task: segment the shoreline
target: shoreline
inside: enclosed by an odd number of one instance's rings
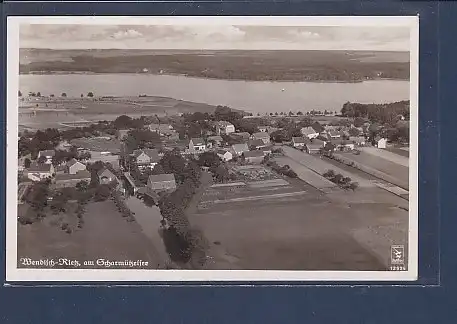
[[[223,81],[234,81],[272,83],[319,83],[324,84],[331,83],[352,84],[376,81],[393,81],[410,82],[410,79],[381,78],[348,81],[336,80],[260,80],[250,79],[228,78],[206,77],[175,73],[162,73],[140,72],[103,72],[101,73],[89,71],[52,71],[50,72],[20,72],[18,76],[25,75],[36,75],[40,76],[45,75],[57,75],[55,76],[64,75],[135,75],[142,76],[140,75],[159,76],[167,76],[191,78],[195,79]]]

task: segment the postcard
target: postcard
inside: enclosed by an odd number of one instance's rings
[[[84,17],[7,17],[7,148],[6,281],[11,282],[292,282],[321,281],[413,281],[418,279],[418,80],[419,19],[415,16],[381,17],[355,16],[327,17]]]

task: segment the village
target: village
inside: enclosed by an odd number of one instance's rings
[[[239,252],[244,244],[249,244],[249,235],[233,239],[222,229],[229,228],[241,233],[232,223],[248,217],[242,213],[249,208],[251,216],[271,222],[269,213],[277,208],[297,208],[286,213],[297,216],[300,209],[328,202],[338,205],[367,194],[378,203],[407,207],[408,193],[408,117],[394,109],[388,119],[374,122],[372,118],[353,116],[346,105],[339,116],[293,114],[256,116],[218,106],[213,113],[199,112],[160,117],[156,115],[136,118],[122,115],[111,121],[100,121],[81,127],[23,131],[19,135],[18,182],[18,220],[21,226],[33,225],[47,219],[69,237],[86,228],[88,214],[95,211],[104,215],[103,208],[92,207],[110,204],[112,213],[119,212],[128,223],[139,223],[139,228],[149,228],[152,216],[158,233],[150,235],[155,252],[151,264],[168,268],[251,268],[266,267],[307,269],[342,266],[337,261],[333,266],[326,263],[309,265],[307,260],[298,260],[296,264],[289,264],[285,255],[267,264],[272,255],[265,252],[264,259],[256,261],[256,256]],[[361,261],[360,269],[385,268],[385,260],[379,260],[366,252],[366,264]],[[290,236],[290,229],[299,225],[291,222],[283,235]],[[264,225],[258,224],[251,231],[259,230]],[[293,253],[300,254],[298,247],[293,246]],[[110,224],[106,223],[104,229],[110,232]],[[391,242],[385,241],[381,247],[388,246]],[[226,213],[231,217],[215,217]],[[220,241],[228,242],[224,249]],[[347,268],[353,267],[349,258]]]

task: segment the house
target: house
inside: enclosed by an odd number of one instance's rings
[[[317,137],[320,133],[315,131],[313,127],[302,127],[300,131],[303,136],[308,138],[309,139],[313,139]]]
[[[149,126],[148,124],[148,128],[151,132],[155,132],[159,134],[160,135],[165,135],[168,133],[169,133],[173,132],[173,128],[171,125],[167,124],[150,124]]]
[[[266,156],[272,153],[272,149],[273,147],[272,145],[268,145],[268,146],[263,147],[259,150],[263,152],[264,156]]]
[[[233,159],[233,154],[228,150],[219,150],[218,149],[217,154],[221,160],[225,162],[229,161]]]
[[[118,168],[119,167],[119,163],[120,155],[108,152],[90,151],[89,152],[91,156],[88,162],[93,163],[99,161],[107,163],[110,163],[114,168]]]
[[[337,139],[341,138],[341,133],[337,131],[331,130],[332,131],[328,131],[328,134],[331,139]]]
[[[304,137],[292,137],[292,143],[293,147],[300,148],[306,147],[305,146],[306,142]]]
[[[314,122],[311,126],[315,132],[320,133],[318,134],[322,133],[325,133],[326,131],[324,127],[318,122],[316,122],[318,121]]]
[[[350,141],[359,146],[364,146],[366,144],[366,140],[365,137],[361,136],[351,136],[350,138],[349,136],[349,141]]]
[[[249,139],[251,136],[252,135],[247,132],[241,132],[237,133],[232,133],[231,136],[235,136],[238,139],[240,139],[244,141],[250,140]]]
[[[129,172],[124,172],[125,183],[125,187],[130,195],[134,195],[134,196],[140,191],[138,190],[145,187],[144,184],[136,180],[131,176]]]
[[[270,142],[270,135],[268,133],[264,132],[258,132],[253,134],[252,133],[251,139],[256,140],[262,140],[265,144],[269,144]]]
[[[55,176],[55,180],[54,185],[56,188],[71,187],[75,187],[78,183],[82,181],[86,181],[89,184],[91,180],[91,174],[89,171],[85,170],[81,170],[76,173],[72,174],[67,173],[63,174],[58,174]]]
[[[267,146],[261,139],[256,139],[254,140],[249,140],[248,143],[248,147],[251,149],[258,149],[263,148]]]
[[[210,136],[207,138],[207,142],[206,144],[208,148],[210,148],[214,146],[221,146],[221,145],[223,142],[223,138],[221,136],[217,135],[218,136]]]
[[[227,121],[218,121],[216,125],[216,134],[218,135],[225,134],[227,135],[235,132],[235,128],[234,125]]]
[[[264,158],[264,154],[263,151],[259,150],[255,150],[253,151],[248,151],[243,153],[243,156],[246,162],[249,163],[253,163],[258,164],[262,162]]]
[[[153,168],[160,160],[160,158],[158,150],[154,149],[144,149],[140,150],[134,150],[133,154],[132,154],[134,159],[137,166],[140,170],[143,170],[147,168]]]
[[[341,151],[353,150],[355,149],[355,145],[353,142],[345,140],[343,140],[335,142],[336,150]]]
[[[204,151],[206,150],[206,146],[204,140],[201,138],[191,138],[191,139],[189,142],[189,150],[194,151]]]
[[[44,150],[39,152],[38,155],[37,159],[40,159],[41,157],[45,157],[46,159],[44,163],[46,164],[50,164],[52,163],[52,159],[55,155],[55,150]]]
[[[385,149],[386,148],[387,140],[386,138],[381,138],[377,140],[376,143],[377,148]]]
[[[121,129],[119,130],[118,130],[116,134],[116,138],[121,141],[125,139],[128,135],[129,131],[128,129]]]
[[[249,151],[249,148],[247,144],[245,143],[241,143],[243,144],[236,144],[232,145],[232,149],[234,153],[236,156],[240,156],[245,152]]]
[[[267,126],[266,128],[266,132],[268,132],[270,134],[276,131],[280,130],[280,128],[271,126]]]
[[[71,174],[75,174],[79,172],[80,171],[86,170],[86,165],[80,162],[73,158],[74,159],[72,159],[66,163],[66,173]]]
[[[326,142],[316,139],[312,141],[306,144],[305,143],[305,148],[308,154],[316,154],[320,153],[321,149],[327,144],[325,143]]]
[[[30,165],[30,166],[27,170],[27,178],[33,181],[40,181],[47,178],[51,178],[55,172],[54,166],[51,164],[40,164],[34,163]]]
[[[147,182],[147,188],[154,191],[174,191],[176,188],[176,183],[175,179],[174,174],[161,174],[157,175],[150,175]]]
[[[119,183],[119,180],[109,169],[105,168],[100,170],[99,170],[97,174],[99,179],[99,183],[102,184],[108,184],[115,181]]]

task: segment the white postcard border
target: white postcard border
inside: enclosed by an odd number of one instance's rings
[[[281,17],[277,16],[233,17],[226,16],[222,17],[203,16],[197,17],[156,17],[82,16],[78,17],[44,16],[32,16],[30,17],[7,17],[7,138],[6,233],[6,282],[13,282],[177,282],[209,282],[213,281],[230,282],[263,282],[320,281],[416,281],[418,274],[418,147],[419,57],[419,16],[313,16]],[[110,269],[17,269],[17,200],[18,108],[19,50],[19,27],[20,23],[49,24],[98,24],[135,25],[139,24],[160,25],[254,25],[289,26],[368,26],[410,27],[410,54],[410,164],[408,266],[408,271],[286,271],[264,270],[132,270]]]

